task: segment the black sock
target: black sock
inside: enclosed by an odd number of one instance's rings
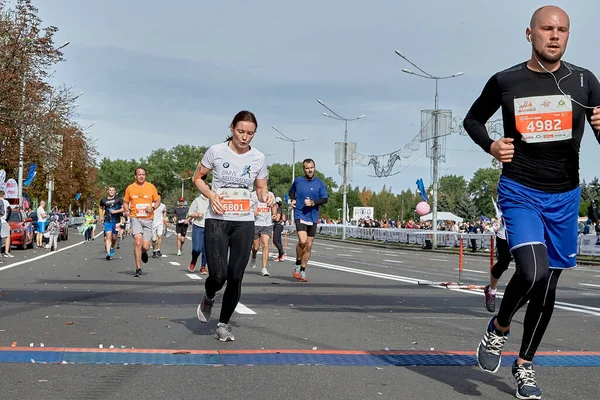
[[[296,260],[296,264],[294,265],[301,265],[301,260],[297,259]]]
[[[305,271],[305,267],[303,266],[301,266],[300,270],[301,272]]]

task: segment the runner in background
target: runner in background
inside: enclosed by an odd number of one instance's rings
[[[262,252],[261,256],[262,264],[261,276],[270,276],[267,267],[269,252],[269,243],[273,230],[272,222],[276,209],[275,204],[269,207],[265,202],[260,202],[257,197],[256,192],[252,192],[251,197],[251,206],[255,219],[255,227],[251,258],[251,264],[252,268],[256,268],[256,258],[258,250],[262,247]],[[270,197],[274,198],[273,192],[268,192]]]
[[[159,198],[155,186],[146,181],[146,171],[142,166],[135,169],[135,182],[128,186],[125,192],[124,201],[124,212],[125,216],[130,217],[132,234],[134,238],[134,260],[136,268],[134,277],[142,277],[141,263],[147,263],[148,259],[147,251],[150,247],[150,243],[152,236],[153,217],[155,209],[160,206]]]
[[[200,194],[192,203],[189,210],[189,216],[192,222],[192,258],[188,269],[190,272],[194,272],[198,257],[201,255],[201,261],[200,274],[208,274],[206,266],[207,263],[205,247],[205,216],[209,205],[209,201],[204,195]]]
[[[490,277],[490,284],[484,288],[485,300],[486,309],[490,312],[495,312],[495,303],[497,287],[499,280],[504,272],[507,270],[512,259],[506,235],[506,228],[500,211],[495,201],[492,200],[496,212],[496,216],[500,224],[499,228],[496,233],[495,239],[496,247],[498,254],[498,258],[491,270]]]
[[[162,241],[162,237],[167,228],[168,222],[166,205],[162,203],[162,194],[158,192],[158,196],[160,205],[156,208],[154,212],[152,234],[152,245],[153,253],[152,258],[162,258],[161,247]]]
[[[328,194],[325,185],[321,179],[315,176],[315,162],[311,159],[305,159],[303,162],[304,176],[295,179],[289,191],[289,196],[292,200],[291,205],[294,209],[294,216],[298,238],[298,242],[296,248],[296,263],[293,272],[293,277],[303,282],[307,282],[306,271],[306,267],[309,260],[319,218],[319,206],[328,202]]]
[[[105,238],[106,260],[110,260],[114,255],[116,245],[118,238],[118,231],[117,227],[123,212],[123,201],[120,196],[116,195],[116,191],[113,186],[109,186],[107,197],[102,198],[99,205],[99,213],[100,219],[103,223]]]
[[[189,215],[188,217],[189,208],[184,205],[185,201],[183,197],[181,197],[178,202],[178,206],[174,210],[174,221],[176,225],[177,241],[177,256],[182,256],[183,246],[186,238],[189,221]]]
[[[274,215],[273,216],[273,242],[276,247],[278,251],[278,256],[273,260],[276,262],[280,262],[285,261],[287,257],[284,251],[281,238],[284,229],[285,219],[285,215],[283,212],[282,201],[281,197],[277,197],[275,200],[277,207]]]

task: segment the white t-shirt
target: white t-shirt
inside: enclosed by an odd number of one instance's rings
[[[1,221],[6,221],[9,211],[10,204],[6,199],[2,198],[3,199],[0,199],[4,204],[4,216],[3,214],[0,218]]]
[[[40,206],[39,206],[36,211],[37,216],[38,218],[38,222],[46,222],[47,218],[47,214],[44,208]]]
[[[257,197],[256,191],[251,192],[251,201],[253,214],[258,209],[258,213],[255,218],[255,226],[270,226],[273,224],[272,215],[272,208],[268,207],[266,203],[260,202]],[[274,196],[272,192],[269,192],[269,195]]]
[[[196,197],[192,203],[189,209],[189,216],[193,213],[200,213],[204,215],[200,218],[192,218],[192,224],[202,228],[206,227],[205,226],[205,219],[207,210],[209,205],[209,200],[203,195],[199,195],[201,196]]]
[[[217,219],[235,221],[254,221],[254,216],[252,212],[250,198],[256,179],[263,179],[267,177],[267,168],[264,154],[253,147],[247,152],[243,154],[235,153],[226,142],[210,146],[202,159],[201,165],[213,171],[212,191],[225,196],[222,203],[226,211],[223,215],[214,214],[209,206],[206,215],[206,219]]]
[[[162,225],[164,216],[163,214],[166,209],[166,205],[162,202],[159,207],[154,211],[153,222],[153,226],[156,227]]]

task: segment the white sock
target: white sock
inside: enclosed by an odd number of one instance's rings
[[[491,289],[490,287],[489,291],[492,295],[496,295],[496,289]]]

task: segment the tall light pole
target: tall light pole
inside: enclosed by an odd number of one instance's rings
[[[22,117],[20,137],[19,156],[18,181],[18,190],[19,206],[22,210],[23,202],[23,179],[24,157],[25,134],[26,128],[24,115],[25,111],[26,91],[27,75],[27,71],[25,68],[23,72],[22,83],[22,112],[21,119]],[[55,50],[59,50],[67,46],[71,42],[67,41],[57,48]]]
[[[293,139],[288,136],[279,130],[274,126],[272,126],[272,129],[279,133],[282,136],[275,136],[275,138],[286,141],[291,142],[293,146],[292,163],[292,179],[291,183],[294,184],[293,183],[295,179],[295,156],[296,152],[295,147],[297,142],[307,141],[310,138],[306,137],[301,139]]]
[[[185,180],[191,179],[191,177],[183,178],[178,174],[173,171],[171,171],[174,177],[181,180],[181,198],[185,197],[184,196],[184,184]]]
[[[326,105],[321,100],[317,99],[317,102],[333,114],[333,115],[326,113],[322,113],[323,116],[334,119],[339,121],[343,121],[345,125],[344,141],[343,172],[343,182],[342,186],[343,202],[342,221],[343,221],[342,235],[342,239],[345,240],[346,238],[346,230],[347,220],[346,216],[347,208],[348,165],[348,134],[347,127],[349,121],[353,121],[365,118],[365,115],[360,115],[354,118],[345,118],[341,116],[334,111]]]
[[[432,210],[432,224],[434,233],[432,240],[432,245],[433,249],[437,249],[437,215],[439,175],[439,119],[439,107],[438,80],[454,78],[463,75],[463,72],[459,72],[446,76],[435,76],[426,72],[407,58],[404,54],[397,50],[394,52],[402,58],[415,67],[421,73],[417,73],[405,68],[401,70],[408,74],[414,75],[426,79],[435,80],[435,98],[434,121],[433,150],[433,191],[432,195],[433,199]]]

